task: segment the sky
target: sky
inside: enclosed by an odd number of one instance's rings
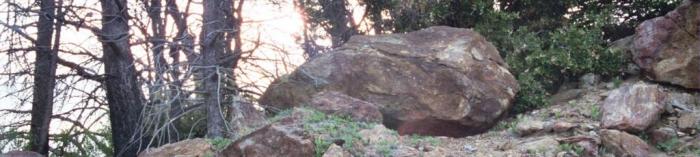
[[[292,4],[292,0],[276,0],[276,5],[267,0],[251,0],[245,2],[243,9],[244,24],[242,26],[242,35],[244,39],[244,51],[252,47],[251,42],[259,38],[263,45],[255,51],[252,57],[257,59],[252,62],[241,64],[239,69],[246,69],[237,72],[241,74],[237,81],[241,84],[252,84],[257,86],[244,86],[245,89],[262,93],[272,79],[264,76],[269,73],[278,76],[288,73],[304,62],[303,51],[300,46],[301,33],[303,29],[303,18]],[[87,106],[98,107],[95,102],[86,101],[85,93],[96,93],[104,96],[104,91],[91,91],[100,83],[89,81],[82,81],[77,78],[69,78],[62,82],[57,82],[56,96],[54,113],[61,113],[69,111],[79,106]],[[14,78],[18,80],[11,84],[13,78],[2,75],[0,79],[0,110],[7,109],[31,110],[31,77]],[[72,27],[62,28],[61,49],[70,49],[90,52],[97,56],[101,56],[101,44],[93,34],[85,29],[76,29]],[[0,54],[0,63],[6,72],[16,72],[31,64],[33,57],[33,51],[23,54]],[[26,6],[32,5],[33,0],[8,0],[0,4],[0,21],[20,25],[32,22],[37,19],[37,15],[21,17],[10,11],[6,2],[17,2]],[[82,122],[94,125],[97,129],[108,124],[105,110],[95,110],[94,112],[68,115],[71,119],[78,119]],[[104,72],[101,64],[89,61],[85,56],[66,54],[61,54],[60,57],[72,62],[81,63],[95,73],[100,74]],[[193,5],[192,10],[195,14],[189,16],[190,32],[198,36],[201,18],[197,12],[201,12],[201,6]],[[28,115],[7,114],[0,112],[0,126],[28,120]],[[147,52],[143,46],[133,46],[132,50],[137,62],[150,62]],[[68,122],[54,119],[52,122],[51,133],[57,133],[73,126]],[[8,48],[6,40],[11,33],[10,29],[0,27],[0,49],[4,50]],[[85,18],[98,20],[90,24],[99,26],[99,13],[92,11],[80,11],[78,13]],[[73,0],[74,5],[89,6],[95,8],[99,8],[99,2],[95,0]],[[355,2],[351,2],[353,15],[356,21],[360,21],[363,9]],[[72,73],[69,69],[59,66],[57,75]],[[31,27],[22,31],[35,37],[36,30]],[[320,39],[317,43],[326,46],[331,44],[329,39]],[[141,37],[133,36],[132,43],[146,40]],[[180,9],[184,10],[186,0],[179,0]],[[175,32],[175,28],[168,27],[167,32]],[[194,4],[199,4],[202,0],[193,0]],[[133,29],[131,34],[140,34]],[[131,12],[133,16],[140,16],[135,12]],[[0,132],[7,131],[0,127]],[[101,98],[96,101],[107,101]],[[139,6],[131,5],[132,9]],[[69,99],[59,99],[64,97],[69,97]],[[25,131],[29,128],[20,128]],[[9,21],[13,19],[19,19],[16,21]],[[18,42],[24,44],[27,42]]]

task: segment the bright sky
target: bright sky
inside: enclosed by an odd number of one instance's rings
[[[236,71],[240,73],[238,80],[241,84],[255,84],[259,87],[245,86],[246,89],[262,93],[264,89],[272,80],[268,77],[264,77],[264,73],[270,73],[276,77],[290,72],[304,61],[300,44],[301,33],[303,28],[303,22],[301,16],[294,7],[291,0],[277,0],[280,5],[275,5],[267,0],[245,1],[243,9],[244,24],[242,30],[242,34],[244,38],[244,51],[252,47],[251,43],[259,37],[264,45],[254,52],[253,58],[258,58],[254,62],[241,64],[239,69],[247,69],[243,71]],[[70,99],[55,99],[54,113],[60,113],[68,111],[78,106],[87,106],[95,102],[84,102],[86,93],[96,92],[91,90],[99,84],[91,81],[77,81],[77,77],[57,84],[57,98],[70,97]],[[77,30],[72,27],[66,27],[62,30],[61,49],[88,51],[97,56],[101,56],[101,43],[86,29]],[[27,110],[31,109],[31,99],[26,99],[23,104],[21,98],[31,98],[31,77],[24,77],[17,80],[26,79],[28,84],[16,84],[12,86],[5,84],[0,85],[0,109],[14,109]],[[76,114],[68,116],[74,119],[81,119],[81,122],[88,123],[99,119],[94,125],[99,126],[108,125],[107,117],[100,117],[106,113],[101,110],[97,112],[80,115]],[[15,63],[8,60],[18,60],[18,56],[33,59],[33,52],[25,54],[14,55],[0,54],[0,65],[12,63],[9,67],[17,69],[30,64],[31,60]],[[0,126],[25,120],[29,120],[30,116],[5,115],[0,112]],[[200,14],[192,14],[189,19],[190,25],[190,32],[195,35],[199,35],[201,24]],[[147,51],[141,46],[133,46],[132,50],[137,60],[144,63],[148,63]],[[53,119],[51,132],[56,133],[70,127],[70,123]],[[87,63],[87,58],[83,56],[66,54],[60,54],[61,58],[77,63]],[[94,12],[84,11],[77,13],[95,21],[90,25],[98,27],[100,15]],[[99,8],[99,2],[95,0],[75,0],[74,5],[88,6],[94,8]],[[8,22],[11,17],[20,17],[6,9],[0,9],[0,21]],[[353,1],[351,3],[355,21],[359,21],[362,14],[363,8]],[[82,65],[99,74],[103,73],[103,68],[101,64],[94,63]],[[32,22],[38,18],[34,15],[26,18],[18,18],[18,25]],[[193,0],[192,12],[201,12],[201,0]],[[133,41],[145,40],[137,35],[141,33],[132,29]],[[62,74],[72,73],[69,69],[59,66],[57,73]],[[15,1],[26,6],[32,5],[32,1],[14,0],[7,0],[6,2]],[[3,39],[10,33],[0,26],[0,33]],[[184,10],[186,0],[178,0],[180,10]],[[35,27],[23,31],[35,37]],[[0,49],[7,49],[6,41],[0,41]],[[329,40],[316,41],[322,45],[331,45]],[[165,29],[174,36],[175,29],[171,26]],[[0,83],[6,82],[9,78],[3,75],[0,79]],[[7,3],[0,3],[0,8],[8,8]],[[131,4],[131,10],[142,5]],[[96,91],[100,96],[105,94],[101,91]],[[69,87],[76,87],[70,90],[62,90]]]

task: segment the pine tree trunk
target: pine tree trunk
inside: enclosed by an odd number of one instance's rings
[[[224,101],[223,88],[220,73],[219,58],[226,52],[231,52],[227,49],[226,36],[226,32],[231,30],[227,30],[227,21],[226,16],[230,14],[225,11],[233,4],[228,0],[203,0],[204,9],[203,14],[203,25],[200,37],[200,41],[202,60],[202,64],[201,71],[202,87],[204,91],[204,105],[206,109],[207,117],[207,137],[211,138],[218,137],[223,137],[225,124],[221,102]]]
[[[145,147],[142,142],[142,137],[139,131],[141,127],[142,113],[144,105],[144,99],[137,77],[137,73],[134,66],[134,58],[130,51],[127,0],[101,0],[102,12],[102,32],[101,36],[103,51],[103,59],[105,70],[106,79],[104,83],[106,90],[109,109],[109,114],[112,130],[112,136],[114,145],[114,149],[116,156],[136,156],[139,151]]]
[[[52,38],[54,30],[55,6],[55,0],[40,0],[40,11],[36,44],[36,59],[34,64],[35,68],[34,75],[33,101],[31,114],[30,137],[31,135],[30,149],[43,155],[48,155],[49,147],[49,129],[52,113],[55,82],[55,77],[57,62],[57,51],[52,49]]]

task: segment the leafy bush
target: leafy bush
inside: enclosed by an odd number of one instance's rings
[[[601,22],[590,24],[571,24],[551,31],[543,30],[532,30],[525,27],[513,28],[512,21],[518,15],[501,12],[493,12],[486,15],[486,19],[479,24],[475,28],[497,47],[506,60],[521,87],[514,108],[514,112],[518,113],[547,106],[550,92],[555,91],[560,84],[565,81],[574,80],[587,73],[594,73],[609,76],[617,75],[625,62],[621,51],[606,49],[607,43],[603,37],[602,25],[606,22]],[[601,16],[600,21],[605,20]]]
[[[225,138],[220,137],[216,137],[216,138],[206,140],[212,145],[213,150],[217,152],[221,152],[222,151],[229,146],[232,142],[232,140]]]
[[[347,150],[352,150],[355,143],[361,141],[360,130],[370,128],[375,124],[371,124],[353,121],[349,118],[335,115],[327,115],[319,111],[308,109],[301,109],[310,113],[304,120],[304,130],[308,131],[313,134],[320,134],[324,135],[314,139],[315,150],[316,156],[322,156],[331,144],[337,141],[342,141],[343,143],[341,146]]]

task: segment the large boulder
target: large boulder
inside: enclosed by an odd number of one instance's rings
[[[348,117],[355,121],[366,122],[381,123],[383,119],[382,115],[377,106],[371,103],[351,97],[341,93],[332,91],[330,92],[320,92],[314,95],[308,107],[310,107],[325,113],[330,114]]]
[[[616,130],[604,130],[606,129],[600,131],[600,135],[601,141],[604,147],[611,151],[617,156],[623,156],[646,157],[651,156],[651,153],[654,152],[653,147],[649,146],[646,142],[638,137],[625,132],[623,132]]]
[[[138,156],[141,157],[171,157],[175,156],[184,157],[193,157],[209,155],[213,155],[215,154],[210,143],[204,139],[197,138],[195,139],[190,139],[181,141],[174,143],[167,144],[157,148],[151,148],[141,152]]]
[[[626,84],[619,88],[610,92],[608,97],[604,101],[601,107],[602,114],[601,121],[601,127],[608,129],[616,129],[631,132],[640,132],[645,130],[659,119],[664,110],[663,104],[665,99],[665,95],[657,85],[652,85],[641,82],[631,84]]]
[[[647,76],[657,81],[665,82],[682,86],[688,88],[700,89],[700,2],[696,0],[695,1],[687,0],[676,9],[663,16],[648,20],[644,22],[637,27],[632,49],[634,62],[640,66]]]
[[[465,136],[485,131],[507,112],[519,88],[515,79],[507,69],[508,67],[499,54],[496,48],[483,37],[473,30],[438,26],[404,34],[368,36],[354,36],[342,47],[314,58],[302,65],[292,73],[273,82],[260,99],[260,104],[276,108],[288,108],[308,104],[314,94],[323,91],[336,91],[377,105],[384,116],[384,124],[394,129],[408,124],[403,134],[418,133],[428,135]]]
[[[299,112],[295,112],[290,116],[282,119],[255,131],[246,136],[242,137],[230,145],[221,152],[221,156],[228,157],[269,157],[273,156],[284,157],[305,157],[314,156],[314,145],[312,136],[304,132],[302,124],[303,118],[305,115]]]

